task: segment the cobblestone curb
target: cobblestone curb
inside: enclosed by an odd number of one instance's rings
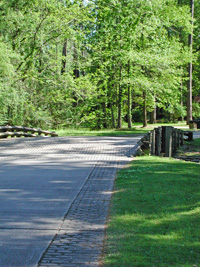
[[[79,267],[95,267],[99,265],[99,259],[101,254],[104,235],[104,231],[111,193],[118,164],[117,161],[112,161],[108,162],[99,162],[93,170],[88,179],[69,210],[64,219],[61,227],[40,261],[38,267],[56,266]]]

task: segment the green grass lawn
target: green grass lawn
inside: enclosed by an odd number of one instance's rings
[[[129,128],[125,127],[121,129],[106,129],[96,130],[92,130],[88,128],[68,128],[64,129],[56,130],[56,134],[57,132],[59,136],[117,136],[124,135],[122,136],[128,135],[143,134],[147,133],[154,128],[162,125],[165,126],[183,127],[187,127],[185,122],[177,123],[161,123],[150,125],[149,123],[148,127],[144,128],[143,128],[141,123],[134,123],[132,129],[127,129]]]
[[[130,166],[120,171],[116,180],[108,224],[107,235],[105,243],[104,264],[105,267],[131,267],[138,266],[167,267],[200,267],[200,165],[193,163],[172,159],[146,156],[148,157],[137,157]]]
[[[91,130],[88,128],[79,128],[75,129],[71,128],[66,129],[56,130],[56,134],[57,132],[59,136],[115,136],[139,134],[144,134],[148,132],[150,130],[148,129],[137,128],[127,129],[128,128],[120,129],[109,129],[95,130]]]

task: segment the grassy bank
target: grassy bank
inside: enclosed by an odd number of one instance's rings
[[[105,252],[104,267],[131,267],[138,266],[167,267],[177,266],[186,267],[195,267],[200,266],[200,171],[200,165],[198,164],[171,159],[154,157],[140,157],[133,161],[132,165],[120,171],[116,181],[111,207],[110,216],[108,224]]]
[[[142,134],[144,134],[148,132],[154,128],[162,125],[166,126],[181,127],[187,127],[185,122],[180,122],[182,123],[165,123],[159,124],[161,123],[150,125],[149,123],[148,127],[144,128],[142,127],[142,123],[134,123],[133,127],[130,129],[124,126],[122,129],[106,129],[96,130],[92,130],[88,128],[69,128],[57,130],[56,131],[59,135],[60,136],[114,136]]]

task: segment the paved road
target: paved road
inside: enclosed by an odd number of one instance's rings
[[[193,138],[195,139],[200,138],[200,131],[195,131],[197,132],[193,132]]]
[[[136,148],[136,142],[142,137],[76,137],[60,138],[15,139],[0,141],[0,267],[43,267],[47,266],[88,267],[98,266],[103,240],[105,223],[114,180],[117,169],[129,161]]]

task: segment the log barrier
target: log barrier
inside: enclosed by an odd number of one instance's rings
[[[184,140],[191,141],[193,140],[193,132],[191,131],[185,131],[169,126],[163,126],[161,127],[155,128],[143,137],[138,143],[140,147],[142,150],[149,149],[149,154],[152,155],[168,157],[172,157],[176,152],[178,148],[184,144]],[[187,138],[184,137],[186,136]]]
[[[45,136],[57,137],[58,135],[57,133],[44,130],[32,128],[20,126],[0,126],[0,138],[17,137],[35,137],[44,135]]]

